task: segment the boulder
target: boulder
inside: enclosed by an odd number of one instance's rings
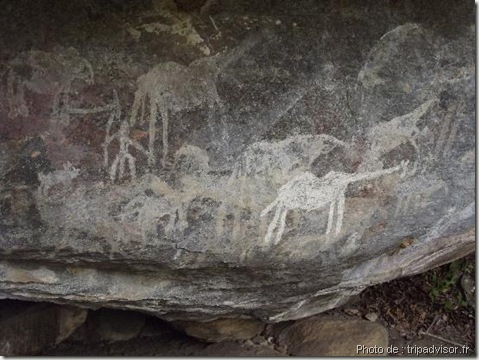
[[[88,320],[90,330],[97,339],[111,342],[120,341],[126,341],[134,338],[138,336],[142,330],[145,324],[146,315],[136,312],[107,309],[100,309],[96,311],[90,312]]]
[[[244,343],[225,341],[226,342],[217,343],[209,345],[205,349],[198,352],[194,355],[198,356],[229,357],[245,356],[252,357],[263,357],[282,356],[286,355],[269,347],[258,345],[251,343]]]
[[[251,319],[219,319],[214,321],[206,322],[182,321],[175,322],[174,324],[188,335],[207,342],[219,342],[251,339],[260,333],[261,333],[265,326],[265,324],[257,320]]]
[[[278,339],[279,346],[286,348],[285,352],[294,356],[387,356],[388,334],[386,329],[381,325],[363,320],[327,319],[318,319],[312,318],[298,321],[281,332]]]
[[[271,322],[299,319],[339,306],[370,285],[422,272],[466,255],[475,249],[475,8],[472,2],[441,0],[431,6],[428,0],[375,3],[312,1],[279,2],[225,1],[189,7],[172,0],[143,0],[125,3],[96,1],[56,2],[53,10],[42,2],[8,2],[0,12],[0,297],[138,311],[169,321],[209,321],[222,318],[248,318]]]

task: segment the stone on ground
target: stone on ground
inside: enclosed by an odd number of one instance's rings
[[[265,324],[257,320],[251,319],[219,319],[214,321],[204,322],[197,322],[183,321],[175,322],[175,325],[183,330],[187,335],[209,342],[218,342],[251,339],[260,333],[264,329]]]
[[[360,351],[358,354],[358,345],[367,348],[375,348],[384,350],[382,355],[386,355],[388,343],[388,334],[386,329],[379,324],[364,320],[324,319],[312,318],[298,321],[281,332],[278,338],[278,343],[280,347],[284,347],[286,352],[291,355],[298,356],[348,356],[371,355]]]
[[[145,315],[137,312],[108,309],[104,308],[96,311],[92,311],[90,312],[88,321],[91,322],[91,327],[99,339],[112,342],[117,341],[124,341],[132,339],[138,336],[142,330],[145,323]]]
[[[225,342],[217,343],[209,345],[207,348],[201,351],[194,355],[203,356],[219,356],[223,357],[246,356],[259,356],[263,357],[276,356],[284,356],[286,355],[271,348],[266,346],[243,342],[244,343],[227,341]]]

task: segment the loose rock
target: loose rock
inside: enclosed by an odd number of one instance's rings
[[[204,350],[196,354],[199,356],[219,356],[223,357],[244,356],[259,356],[263,357],[276,356],[286,356],[280,352],[265,346],[257,345],[253,344],[249,344],[234,342],[223,342],[210,345]]]
[[[385,328],[378,324],[362,320],[327,320],[319,318],[313,318],[299,321],[282,331],[278,339],[279,346],[285,346],[288,354],[296,356],[347,356],[370,355],[358,352],[358,344],[367,347],[372,347],[376,346],[384,351],[384,356],[388,345],[388,334]]]
[[[217,342],[252,339],[264,329],[265,324],[259,321],[251,319],[220,319],[208,322],[195,322],[181,321],[173,323],[190,336],[209,342]]]
[[[142,330],[145,323],[145,315],[137,312],[109,309],[104,308],[91,312],[89,318],[89,322],[91,321],[92,329],[98,337],[99,339],[113,342],[116,341],[124,341],[132,339],[139,335]]]

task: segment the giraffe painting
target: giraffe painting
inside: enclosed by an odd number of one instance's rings
[[[289,210],[298,209],[309,211],[322,208],[330,204],[326,234],[330,233],[333,227],[334,214],[337,213],[335,228],[335,234],[338,235],[341,231],[344,213],[345,203],[345,193],[349,184],[360,181],[369,180],[399,171],[407,165],[407,161],[398,166],[386,169],[371,172],[351,174],[333,171],[320,178],[309,172],[304,172],[288,182],[279,189],[277,198],[261,212],[261,217],[265,216],[275,208],[276,210],[265,237],[265,243],[269,245],[272,241],[274,231],[276,230],[276,236],[273,243],[276,244],[280,241],[285,228],[285,224],[286,216]]]

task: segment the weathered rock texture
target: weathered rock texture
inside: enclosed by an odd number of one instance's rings
[[[176,4],[173,0],[108,2],[88,1],[2,1],[0,36],[0,292],[3,297],[68,303],[92,308],[105,307],[142,310],[169,320],[210,320],[227,317],[258,318],[271,322],[304,317],[336,306],[369,285],[405,275],[418,273],[468,254],[474,249],[475,131],[474,3],[449,1],[357,1],[212,1]]]
[[[70,336],[77,328],[83,324],[87,316],[87,310],[69,306],[60,306],[52,304],[34,304],[23,310],[17,311],[13,311],[8,306],[0,309],[0,354],[3,356],[26,355],[34,355],[39,353],[44,349],[55,346]]]

